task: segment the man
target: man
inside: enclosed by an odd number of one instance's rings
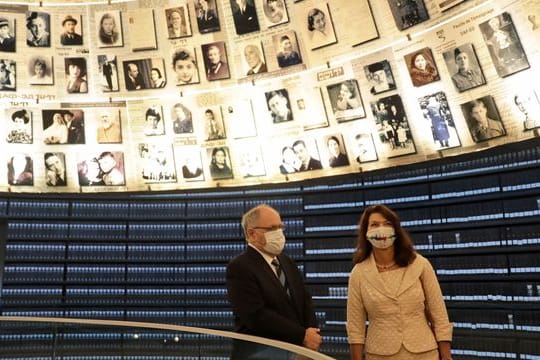
[[[65,167],[63,162],[58,155],[59,154],[47,152],[44,156],[44,159],[46,167],[46,184],[49,186],[66,186],[66,174]]]
[[[256,11],[254,4],[247,0],[231,0],[231,5],[233,14],[233,18],[237,34],[240,35],[258,31],[260,30]]]
[[[321,336],[318,328],[311,297],[305,286],[302,276],[292,259],[282,253],[285,243],[283,227],[279,213],[269,205],[259,205],[245,213],[242,219],[242,226],[248,246],[244,252],[231,260],[227,267],[226,278],[228,297],[233,309],[236,332],[273,339],[303,346],[316,351],[321,343]],[[257,351],[257,345],[247,343],[242,346],[235,346],[232,359],[249,359],[251,354]],[[266,358],[276,358],[268,354]]]
[[[98,143],[120,143],[122,140],[121,130],[119,122],[112,116],[108,113],[103,113],[100,118],[100,123],[98,127],[97,134],[97,139]]]
[[[277,55],[278,64],[281,68],[299,64],[302,62],[300,55],[295,51],[293,50],[293,46],[289,36],[285,35],[280,38],[281,51]]]
[[[62,22],[62,24],[64,31],[61,35],[60,40],[62,45],[67,45],[65,46],[74,45],[82,45],[83,41],[82,36],[75,32],[75,27],[77,24],[77,20],[73,17],[71,15],[67,15]]]
[[[193,133],[193,124],[191,111],[181,103],[178,103],[174,105],[173,111],[176,118],[173,122],[173,127],[174,133],[178,134]]]
[[[245,59],[250,69],[247,73],[247,75],[251,75],[256,74],[263,73],[267,72],[267,68],[266,64],[262,61],[262,55],[260,49],[256,45],[250,44],[245,47],[244,52]]]
[[[452,80],[454,84],[459,91],[464,91],[476,87],[485,83],[483,76],[479,70],[470,68],[469,54],[458,47],[454,51],[454,57],[455,61],[458,71],[452,76]]]
[[[7,52],[15,52],[15,44],[16,42],[14,36],[10,32],[9,20],[3,17],[0,17],[0,51]]]
[[[103,174],[102,179],[105,185],[124,185],[124,177],[121,171],[117,167],[117,162],[112,152],[108,151],[101,153],[99,157],[97,158],[99,166]]]
[[[540,106],[538,102],[534,97],[534,94],[519,94],[514,96],[514,102],[516,106],[519,110],[525,117],[523,121],[524,130],[529,130],[535,128],[540,127]]]
[[[394,83],[388,80],[384,66],[382,62],[378,62],[367,66],[368,71],[370,76],[370,81],[373,85],[369,91],[373,94],[378,94],[386,91],[395,89],[396,87]]]
[[[195,5],[197,13],[197,21],[200,33],[202,34],[210,32],[219,31],[220,27],[219,19],[215,10],[211,8],[209,4],[210,0],[196,0]]]
[[[472,137],[475,142],[486,140],[496,137],[501,136],[506,134],[505,130],[501,122],[493,119],[490,119],[487,115],[487,107],[481,99],[471,101],[470,114],[475,123],[471,128],[471,133]]]
[[[294,142],[293,147],[294,151],[302,163],[301,168],[297,171],[306,171],[311,170],[322,169],[322,165],[320,161],[313,158],[309,153],[306,146],[305,142],[302,140],[298,140]]]
[[[272,91],[267,95],[268,99],[268,107],[271,112],[273,123],[279,123],[293,120],[292,112],[289,107],[289,103],[287,97],[280,91]]]
[[[208,67],[207,70],[207,80],[210,81],[228,78],[229,76],[229,71],[228,64],[221,59],[221,51],[217,45],[210,45],[207,50]]]
[[[48,19],[49,15],[45,13],[31,12],[29,16],[27,17],[26,26],[28,30],[27,39],[27,45],[33,47],[50,47],[50,35],[47,29],[48,23]]]
[[[80,119],[74,119],[74,115],[71,111],[67,111],[63,113],[64,122],[68,129],[68,137],[67,144],[84,144],[85,142],[83,124]]]
[[[139,72],[138,66],[134,63],[128,63],[127,65],[127,69],[126,86],[127,90],[138,90],[143,89],[145,88],[144,83],[144,82],[140,73]]]
[[[215,117],[214,113],[211,109],[207,109],[205,112],[206,123],[207,133],[207,141],[225,139],[226,137],[224,131],[222,127]]]

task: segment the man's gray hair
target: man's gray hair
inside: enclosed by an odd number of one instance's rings
[[[268,208],[273,210],[277,212],[275,209],[270,206],[266,204],[261,204],[252,208],[245,213],[242,217],[241,223],[244,233],[246,239],[247,241],[247,229],[251,227],[258,222],[260,215],[260,210],[263,208]]]

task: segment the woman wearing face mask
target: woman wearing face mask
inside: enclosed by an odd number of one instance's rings
[[[423,360],[451,360],[450,342],[452,337],[452,325],[449,320],[439,284],[432,266],[426,258],[415,252],[411,239],[408,234],[401,226],[398,216],[383,204],[367,207],[360,218],[357,244],[353,257],[354,267],[349,278],[347,310],[347,329],[351,352],[351,360],[361,360],[365,351],[365,360],[402,360],[406,359]],[[366,335],[366,320],[369,320],[369,328]]]

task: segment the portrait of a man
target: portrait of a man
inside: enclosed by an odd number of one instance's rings
[[[480,142],[506,135],[506,130],[500,118],[494,99],[490,96],[485,96],[472,101],[471,101],[461,105],[462,110],[470,131],[471,136],[474,142]]]
[[[371,86],[370,89],[370,93],[374,95],[382,93],[388,91],[396,89],[395,80],[394,80],[390,64],[387,60],[383,60],[378,62],[370,64],[364,67],[364,71],[369,82]]]
[[[291,109],[289,97],[287,89],[280,89],[274,91],[266,92],[265,95],[267,103],[268,109],[270,111],[270,115],[274,124],[282,123],[293,120],[293,114]]]
[[[266,63],[264,57],[263,53],[260,47],[260,44],[255,43],[253,44],[247,44],[244,48],[244,57],[245,63],[246,75],[253,75],[267,72],[268,71]]]
[[[66,15],[62,22],[62,27],[63,31],[60,36],[60,40],[61,44],[65,46],[82,45],[83,43],[83,39],[82,35],[77,32],[81,27],[77,25],[81,22],[71,15]]]
[[[201,34],[212,32],[220,31],[220,22],[216,6],[215,0],[193,0],[197,17],[197,22],[199,30]]]
[[[230,0],[231,11],[232,11],[235,28],[238,35],[241,35],[257,31],[259,31],[259,23],[256,9],[255,4],[253,0]]]
[[[483,85],[486,83],[472,43],[467,43],[449,50],[443,53],[444,58],[450,74],[452,74],[452,81],[456,89],[461,92]]]
[[[37,12],[33,11],[31,12],[27,12],[26,22],[27,34],[27,45],[31,47],[50,47],[50,14],[43,12]]]
[[[526,130],[536,129],[536,128],[540,127],[540,103],[537,96],[536,92],[532,90],[522,91],[514,95],[512,100],[514,104],[522,116],[523,129]]]
[[[289,32],[281,34],[274,35],[273,38],[274,45],[276,49],[276,55],[278,64],[280,68],[284,68],[290,66],[296,65],[302,63],[302,59],[300,54],[298,50],[298,46],[296,38],[296,35],[294,31],[289,31]]]
[[[67,186],[67,181],[65,163],[65,157],[64,153],[58,153],[48,152],[44,154],[45,173],[45,177],[47,186]]]
[[[115,55],[98,55],[98,61],[100,77],[100,82],[101,88],[103,92],[112,92],[119,91],[118,78],[118,73],[117,60]]]
[[[0,51],[5,52],[16,52],[16,41],[14,32],[14,28],[15,20],[11,20],[7,18],[2,16],[0,19]]]
[[[98,143],[122,143],[122,135],[120,119],[119,112],[115,111],[103,110],[98,115],[97,140]]]
[[[225,45],[225,42],[216,42],[214,43],[206,44],[202,45],[202,51],[205,56],[205,62],[206,76],[208,81],[212,81],[216,80],[227,79],[230,77],[229,68],[227,61],[227,57]]]
[[[189,14],[187,6],[179,6],[177,7],[165,9],[165,15],[167,19],[167,24],[168,36],[170,39],[183,38],[181,37],[191,36],[191,29],[189,19]]]

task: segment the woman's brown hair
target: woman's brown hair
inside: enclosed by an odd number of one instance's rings
[[[377,213],[381,215],[387,220],[391,222],[395,230],[396,238],[394,244],[394,260],[399,266],[403,267],[408,265],[415,259],[416,255],[411,238],[407,232],[402,227],[398,215],[389,208],[384,205],[374,205],[366,208],[361,216],[358,226],[357,244],[353,256],[353,265],[361,262],[370,256],[373,247],[366,237],[366,233],[368,229],[369,219],[372,214]]]

